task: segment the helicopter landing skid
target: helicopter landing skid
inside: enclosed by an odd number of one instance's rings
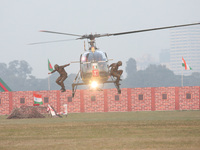
[[[72,97],[76,96],[75,95],[76,90],[78,85],[88,85],[85,83],[73,83],[72,86]]]
[[[113,80],[114,81],[107,81],[103,83],[114,83],[115,86],[118,92],[118,94],[121,94],[120,84]]]

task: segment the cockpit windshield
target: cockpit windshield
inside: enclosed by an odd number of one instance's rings
[[[87,52],[83,54],[82,53],[81,61],[82,63],[87,62],[97,62],[102,61],[103,62],[107,61],[107,57],[105,53],[101,51],[96,50],[93,54],[93,52]]]

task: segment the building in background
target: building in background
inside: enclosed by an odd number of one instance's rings
[[[168,49],[165,49],[161,50],[161,51],[159,55],[159,63],[164,66],[166,66],[166,68],[170,69],[170,50]]]
[[[193,26],[191,27],[185,27],[173,29],[171,31],[171,40],[170,59],[170,69],[177,75],[181,75],[183,72],[183,75],[190,75],[194,72],[200,72],[200,26]],[[182,57],[184,58],[188,65],[192,67],[192,70],[182,70],[184,69],[181,64],[182,64]]]

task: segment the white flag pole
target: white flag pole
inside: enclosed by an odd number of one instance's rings
[[[50,74],[48,77],[48,88],[50,91]]]
[[[183,66],[182,68],[182,82],[181,80],[182,84],[181,84],[183,88]]]
[[[181,79],[182,77],[181,81],[181,85],[183,88],[183,55],[182,58],[182,66],[181,64],[182,70],[182,76]]]
[[[48,74],[48,88],[50,91],[50,74]],[[48,60],[48,72],[49,70],[49,58]]]

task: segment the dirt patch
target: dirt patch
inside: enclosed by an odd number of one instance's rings
[[[16,119],[31,118],[44,118],[46,117],[39,112],[37,110],[35,107],[36,106],[23,106],[25,105],[21,106],[20,108],[15,108],[12,112],[7,118],[8,119]]]

